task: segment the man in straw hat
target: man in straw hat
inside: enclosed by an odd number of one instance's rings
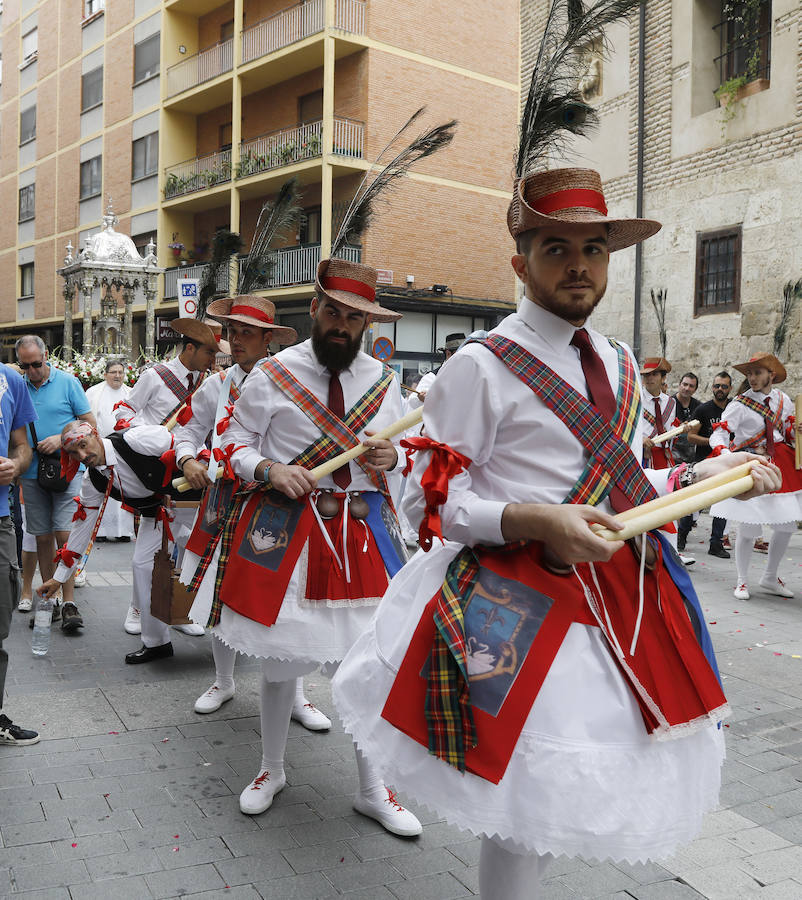
[[[730,401],[709,440],[714,453],[727,454],[733,451],[748,450],[773,460],[782,472],[782,488],[780,492],[758,497],[745,503],[724,501],[711,507],[711,515],[724,518],[731,517],[737,524],[735,551],[737,579],[734,595],[739,600],[750,600],[748,573],[755,538],[761,537],[763,524],[771,525],[773,533],[770,541],[765,570],[759,581],[760,588],[767,593],[790,599],[794,594],[778,576],[778,570],[798,520],[802,519],[802,475],[795,467],[794,448],[798,426],[795,427],[794,406],[789,396],[774,386],[786,380],[786,368],[773,354],[762,352],[733,367],[747,377],[749,388]],[[731,444],[730,433],[734,436]]]
[[[370,321],[393,321],[401,315],[381,307],[376,298],[376,270],[332,257],[319,264],[311,309],[312,337],[257,365],[247,378],[224,440],[232,446],[230,465],[240,479],[268,484],[271,489],[238,495],[223,529],[219,563],[211,566],[208,550],[192,582],[199,585],[197,604],[215,590],[210,621],[215,635],[229,646],[262,659],[261,702],[262,762],[256,775],[240,796],[240,809],[248,815],[264,812],[285,784],[284,756],[297,678],[322,666],[329,671],[336,666],[368,623],[392,575],[402,567],[405,556],[384,473],[396,466],[398,454],[391,440],[370,439],[371,434],[401,418],[401,391],[391,371],[359,349]],[[421,823],[397,801],[357,750],[359,789],[353,807],[398,835],[419,835]],[[310,469],[364,440],[371,448],[365,455],[316,480]]]
[[[644,464],[653,469],[666,469],[672,467],[675,461],[672,452],[673,440],[654,445],[652,439],[681,424],[677,416],[676,399],[667,394],[664,386],[666,378],[672,367],[670,363],[664,358],[649,357],[644,360],[640,370],[641,380],[645,390],[642,402],[643,430],[643,446]],[[676,531],[668,533],[667,537],[673,548],[677,551],[684,565],[689,566],[696,562],[694,557],[684,554],[684,540],[682,547],[678,546]],[[683,426],[687,432],[687,426]]]
[[[153,365],[142,373],[126,399],[115,406],[116,422],[115,431],[142,424],[172,426],[176,420],[180,424],[187,421],[191,415],[192,396],[203,381],[204,375],[213,364],[218,351],[221,328],[216,322],[216,328],[192,318],[179,318],[170,322],[171,329],[182,336],[182,348],[180,353],[170,361]],[[126,615],[124,630],[130,634],[141,634],[140,608],[133,599]],[[177,529],[192,522],[192,511],[178,509],[174,511]],[[191,623],[175,627],[189,635],[200,636],[205,632],[201,624]]]
[[[430,551],[416,555],[393,581],[372,623],[344,660],[333,682],[333,696],[347,731],[384,776],[453,824],[482,836],[479,887],[485,900],[515,900],[538,896],[538,881],[549,854],[632,861],[665,856],[698,831],[703,813],[716,805],[724,744],[717,723],[726,708],[700,608],[685,572],[657,534],[633,546],[601,539],[589,528],[593,522],[617,529],[612,514],[666,492],[670,472],[641,469],[642,433],[639,380],[630,350],[593,330],[586,322],[605,292],[609,255],[657,232],[658,222],[608,217],[599,175],[591,170],[565,169],[528,175],[517,183],[508,223],[518,249],[511,262],[526,291],[518,309],[482,340],[465,345],[436,378],[424,406],[424,437],[407,441],[417,455],[404,505]],[[779,484],[776,468],[757,464],[756,491]],[[698,464],[697,479],[723,468],[721,459]],[[639,593],[638,550],[649,567]]]
[[[155,554],[161,545],[163,529],[167,528],[167,537],[172,541],[168,508],[170,501],[170,478],[173,473],[173,437],[165,426],[159,425],[139,425],[101,437],[93,425],[76,420],[65,426],[61,434],[62,470],[73,476],[81,463],[86,466],[68,539],[56,555],[59,564],[53,577],[44,582],[38,593],[53,596],[70,575],[96,537],[108,499],[121,500],[126,508],[141,516],[132,559],[133,604],[140,612],[142,647],[124,656],[127,664],[139,664],[173,656],[169,627],[150,613],[152,576]]]
[[[185,572],[192,573],[208,543],[217,532],[218,522],[238,486],[238,480],[222,477],[210,488],[207,436],[211,435],[211,452],[215,457],[214,469],[223,453],[222,444],[226,426],[247,376],[258,362],[268,356],[270,343],[291,344],[298,338],[293,328],[275,324],[275,307],[271,301],[258,295],[240,295],[235,297],[215,300],[207,307],[207,314],[220,320],[225,326],[228,340],[225,344],[234,364],[226,371],[206,379],[193,397],[192,417],[186,424],[175,429],[177,464],[193,489],[207,490],[194,523],[182,566]],[[234,674],[236,651],[213,636],[213,655],[215,663],[215,682],[195,701],[194,710],[202,714],[214,712],[235,695]],[[304,697],[302,678],[298,679],[292,717],[311,730],[325,730],[331,727],[331,721]],[[196,606],[189,612],[194,621],[206,623],[210,608]]]

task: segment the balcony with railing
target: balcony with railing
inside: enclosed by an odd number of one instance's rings
[[[246,64],[313,35],[322,32],[325,26],[325,0],[306,0],[272,15],[244,30],[242,34],[242,63]],[[366,10],[366,0],[335,0],[335,28],[348,33],[360,35],[365,34]]]
[[[198,85],[215,78],[223,73],[233,70],[233,37],[198,52],[187,58],[167,68],[167,98],[173,97]]]
[[[164,199],[166,200],[215,187],[230,181],[232,172],[231,150],[224,150],[208,155],[187,160],[165,169]]]
[[[309,245],[278,248],[270,254],[275,264],[260,290],[314,283],[316,271],[321,258],[321,248],[318,243]],[[190,278],[202,279],[207,264],[166,269],[164,300],[177,299],[179,279]],[[361,247],[347,246],[343,252],[343,258],[353,262],[361,262]],[[227,268],[219,275],[217,286],[219,291],[229,291]],[[239,260],[240,277],[247,259],[242,256]]]
[[[236,168],[236,177],[241,178],[322,156],[322,137],[323,121],[318,121],[286,129],[281,129],[241,143],[240,148],[240,160]],[[362,158],[364,154],[364,124],[348,119],[334,118],[333,151],[337,155]]]

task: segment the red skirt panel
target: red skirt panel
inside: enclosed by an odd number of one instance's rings
[[[795,450],[786,443],[775,445],[775,451],[773,461],[780,469],[782,476],[782,483],[781,490],[775,493],[794,493],[802,490],[802,470],[795,469]]]

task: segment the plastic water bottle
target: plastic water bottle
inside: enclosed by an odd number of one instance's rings
[[[34,655],[43,656],[48,652],[51,633],[51,627],[54,604],[53,600],[45,596],[41,596],[36,605],[32,642],[32,651]]]

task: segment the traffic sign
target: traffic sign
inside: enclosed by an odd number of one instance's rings
[[[199,279],[178,279],[179,293],[179,304],[180,316],[183,318],[193,318],[197,315],[199,291]]]
[[[391,359],[394,353],[394,346],[392,341],[386,337],[379,337],[374,341],[372,351],[373,357],[381,361],[385,362]]]

